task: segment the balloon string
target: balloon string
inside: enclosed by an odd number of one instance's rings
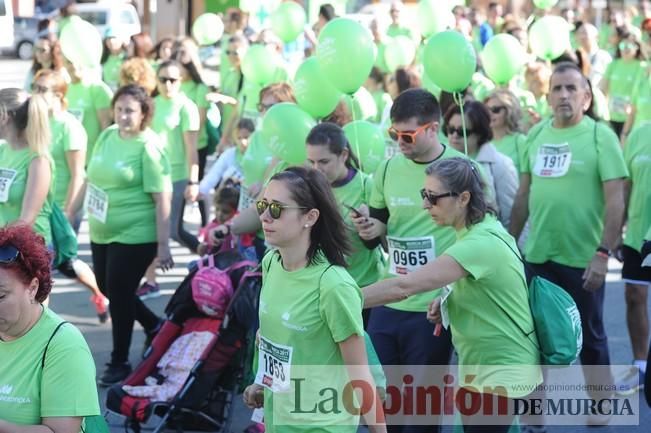
[[[460,108],[460,112],[462,125],[464,144],[464,152],[467,157],[468,155],[467,135],[464,108],[464,101],[462,95],[458,92],[453,92],[453,98],[455,102]]]
[[[351,94],[351,115],[353,128],[355,148],[355,155],[359,163],[359,170],[364,172],[362,165],[362,160],[359,149],[359,143],[358,126],[356,122],[355,113],[355,109],[354,105],[355,99],[354,94]]]

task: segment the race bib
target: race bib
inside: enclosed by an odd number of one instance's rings
[[[276,344],[260,335],[258,362],[258,368],[255,382],[269,389],[273,392],[281,392],[290,390],[291,364],[293,349],[292,347]]]
[[[249,188],[242,185],[240,187],[240,194],[238,206],[238,211],[240,212],[245,209],[254,205],[255,201],[255,197],[252,197],[249,192]]]
[[[69,108],[68,111],[71,114],[80,122],[83,122],[84,115],[84,111],[83,109]]]
[[[17,174],[16,170],[2,168],[0,171],[0,203],[8,202],[10,188]]]
[[[390,267],[389,272],[394,275],[403,275],[408,274],[434,260],[435,256],[435,242],[432,236],[424,237],[402,238],[390,237],[387,238],[389,250]]]
[[[109,202],[108,195],[101,189],[89,183],[87,189],[85,200],[85,208],[88,215],[93,217],[97,220],[104,224],[106,223]]]
[[[533,173],[540,177],[546,177],[550,178],[561,177],[567,174],[572,160],[572,154],[568,143],[564,144],[556,145],[543,145],[539,148],[534,166]]]
[[[611,114],[627,115],[629,111],[630,103],[630,98],[623,96],[617,96],[613,95],[610,99],[610,105],[609,109]]]

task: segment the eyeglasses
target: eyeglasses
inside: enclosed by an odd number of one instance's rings
[[[627,42],[620,42],[618,46],[620,50],[637,49],[637,45],[635,43]]]
[[[15,262],[18,258],[20,254],[19,250],[15,247],[11,245],[5,245],[0,247],[0,264],[9,264]]]
[[[459,136],[463,136],[463,128],[459,127],[457,128],[449,126],[446,129],[446,131],[447,135],[451,135],[455,133]],[[466,129],[466,135],[471,135],[475,133],[476,132],[472,129]]]
[[[506,109],[506,107],[504,106],[490,106],[492,107],[488,107],[491,113],[492,112],[494,114],[499,114],[501,111]]]
[[[37,84],[33,84],[32,87],[32,92],[35,93],[41,94],[48,93],[51,89],[46,86],[39,85]]]
[[[307,209],[306,207],[296,206],[283,205],[279,203],[275,202],[269,202],[265,200],[256,201],[256,210],[260,216],[269,208],[269,213],[273,219],[279,219],[281,215],[283,209]]]
[[[227,56],[231,56],[238,55],[238,54],[237,50],[226,50],[225,53]]]
[[[413,144],[415,141],[417,135],[419,134],[432,124],[434,122],[430,122],[419,127],[415,130],[413,132],[401,131],[396,130],[393,126],[388,129],[388,133],[391,139],[395,141],[401,141],[407,144]]]
[[[427,200],[431,206],[436,206],[439,199],[447,197],[455,197],[460,194],[453,192],[449,192],[436,195],[428,192],[425,188],[420,190],[420,194],[423,200]]]
[[[177,83],[175,82],[179,81],[179,78],[167,77],[160,77],[158,78],[161,83],[166,83],[168,82],[172,84]]]

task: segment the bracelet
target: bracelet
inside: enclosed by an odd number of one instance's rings
[[[612,252],[607,248],[603,246],[600,246],[596,249],[597,253],[600,253],[606,256],[606,257],[610,257],[612,256]]]
[[[603,252],[598,250],[596,253],[597,256],[607,259],[610,257],[609,255]]]
[[[193,185],[198,185],[198,182],[192,181],[188,181],[188,185],[192,186]]]

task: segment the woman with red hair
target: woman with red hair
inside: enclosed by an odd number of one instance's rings
[[[83,417],[100,415],[97,390],[95,383],[95,366],[88,346],[79,330],[73,325],[63,321],[60,317],[43,305],[51,290],[50,255],[42,238],[26,225],[13,225],[0,229],[0,357],[2,364],[0,371],[0,389],[6,398],[0,398],[0,432],[43,431],[36,428],[41,426],[54,433],[73,432],[81,431]]]

